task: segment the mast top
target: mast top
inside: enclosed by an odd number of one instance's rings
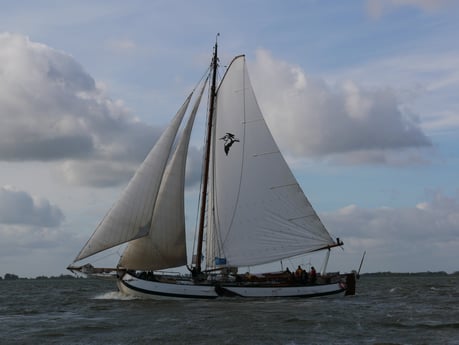
[[[217,54],[218,42],[218,38],[220,35],[220,33],[217,33],[215,40],[214,51],[214,55],[212,60],[213,66],[213,74],[217,73],[216,72],[216,67],[218,60]]]

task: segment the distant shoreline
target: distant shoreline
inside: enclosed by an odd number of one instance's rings
[[[80,279],[83,277],[79,277],[74,275],[66,274],[62,274],[58,276],[38,276],[34,278],[22,277],[20,277],[15,274],[8,273],[3,276],[4,277],[0,276],[0,281],[4,281],[25,280],[52,280],[73,279]]]
[[[385,272],[363,273],[359,275],[361,276],[413,276],[452,276],[459,275],[459,271],[456,271],[452,273],[448,273],[444,271],[437,271],[435,272],[427,271],[425,272]]]

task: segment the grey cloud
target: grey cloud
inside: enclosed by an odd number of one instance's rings
[[[67,182],[76,185],[82,185],[102,188],[115,186],[130,179],[134,173],[135,166],[124,162],[118,162],[104,160],[90,161],[79,161],[74,160],[70,161],[67,161],[61,165],[60,170],[65,177]]]
[[[76,134],[68,135],[56,135],[46,138],[39,134],[27,131],[19,128],[19,130],[12,130],[8,131],[7,135],[1,134],[0,141],[0,156],[4,160],[8,161],[27,160],[39,160],[46,161],[60,159],[64,157],[83,158],[88,157],[93,148],[93,143],[91,137],[84,134],[80,135]]]
[[[301,69],[281,61],[276,61],[265,51],[259,50],[252,75],[251,74],[258,98],[266,116],[268,123],[281,147],[296,156],[320,157],[328,155],[341,155],[341,160],[351,163],[373,163],[375,158],[380,162],[391,162],[390,154],[397,154],[400,160],[400,150],[428,147],[432,145],[430,139],[425,135],[420,127],[420,120],[411,112],[403,111],[395,91],[389,88],[367,89],[351,81],[332,86],[320,79],[307,77]]]
[[[345,240],[345,249],[351,252],[357,253],[367,249],[374,261],[371,266],[375,269],[392,266],[392,271],[406,271],[404,260],[411,260],[416,257],[418,267],[425,267],[426,270],[430,269],[431,262],[442,263],[451,270],[456,270],[451,263],[459,248],[459,241],[457,235],[457,229],[459,229],[459,190],[453,197],[437,192],[428,195],[428,200],[411,207],[399,208],[391,208],[383,207],[372,209],[363,208],[355,205],[350,205],[339,210],[322,214],[322,218],[329,231],[338,235]]]
[[[55,227],[60,225],[64,218],[62,211],[58,207],[51,204],[48,200],[40,198],[35,198],[26,192],[16,190],[6,187],[2,187],[0,190],[0,223],[5,224],[10,224],[29,225],[45,227]]]
[[[0,120],[2,124],[0,128],[0,159],[7,160],[24,160],[28,159],[45,160],[59,159],[63,157],[81,156],[88,155],[93,149],[92,136],[82,120],[81,111],[83,107],[79,101],[79,92],[95,92],[95,82],[71,57],[40,44],[31,42],[25,37],[16,34],[2,33],[0,37],[0,43],[3,47],[0,53]]]

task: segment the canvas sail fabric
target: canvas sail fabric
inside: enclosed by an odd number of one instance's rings
[[[171,152],[172,146],[185,113],[190,101],[192,94],[190,94],[173,119],[130,181],[119,199],[106,215],[93,234],[74,261],[80,260],[99,252],[134,239],[146,236],[150,230],[153,210],[164,171]]]
[[[304,194],[280,152],[267,126],[257,102],[249,79],[244,55],[234,59],[227,71],[217,92],[212,158],[211,185],[207,240],[207,249],[206,264],[211,267],[215,265],[215,258],[225,258],[227,266],[248,266],[267,263],[313,251],[334,244],[332,239]]]
[[[129,243],[120,259],[119,266],[130,269],[143,270],[156,270],[181,266],[187,264],[185,221],[184,193],[186,162],[188,147],[194,121],[206,85],[205,81],[195,103],[189,118],[174,152],[166,168],[159,191],[153,214],[151,228],[148,236],[137,239]]]

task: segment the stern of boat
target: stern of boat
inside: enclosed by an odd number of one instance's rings
[[[356,273],[354,272],[352,272],[345,275],[345,296],[351,296],[355,295],[356,287]]]

